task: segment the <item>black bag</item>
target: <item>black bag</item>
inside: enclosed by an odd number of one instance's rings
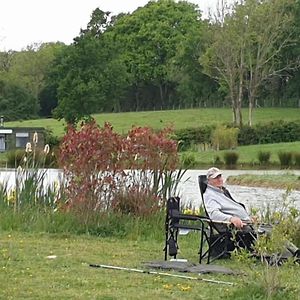
[[[177,254],[177,250],[178,248],[176,243],[174,239],[175,238],[170,237],[168,241],[168,243],[169,251],[168,251],[170,256],[176,256]]]

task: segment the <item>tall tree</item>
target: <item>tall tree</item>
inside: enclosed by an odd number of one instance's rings
[[[36,118],[38,111],[38,106],[32,95],[27,91],[23,88],[12,83],[4,79],[0,79],[0,107],[1,115],[3,115],[6,121],[19,120],[25,119]]]
[[[22,87],[28,91],[36,100],[38,97],[38,95],[44,87],[45,83],[45,77],[48,71],[49,66],[54,59],[57,51],[64,44],[58,43],[42,43],[44,44],[30,45],[23,51],[14,53],[13,58],[11,62],[10,67],[6,75],[9,80]]]
[[[173,94],[176,83],[171,81],[175,78],[170,76],[170,68],[177,54],[178,48],[191,32],[200,32],[201,22],[201,14],[196,5],[183,1],[161,0],[159,1],[151,1],[144,7],[138,9],[130,15],[126,15],[115,23],[113,30],[115,34],[116,40],[120,41],[123,47],[123,58],[126,64],[128,72],[132,75],[133,87],[135,91],[136,105],[136,109],[139,110],[141,105],[140,102],[144,97],[149,101],[152,97],[155,102],[153,106],[164,108],[170,106],[170,102]],[[145,92],[148,92],[146,97]]]
[[[281,74],[287,70],[293,68],[297,65],[297,61],[287,62],[284,68],[281,63],[281,59],[282,49],[293,45],[293,15],[285,8],[290,5],[292,0],[247,0],[236,3],[228,9],[224,5],[219,11],[219,16],[212,25],[212,44],[202,59],[206,72],[215,78],[227,89],[231,102],[233,113],[233,120],[236,125],[242,126],[243,122],[241,108],[243,103],[248,99],[249,111],[248,122],[251,126],[253,117],[253,111],[259,90],[266,81],[273,76]]]
[[[91,20],[88,24],[86,29],[81,31],[80,35],[74,39],[74,43],[66,49],[53,65],[53,73],[50,77],[58,85],[58,106],[54,111],[56,118],[63,118],[69,123],[76,123],[82,118],[96,112],[105,111],[117,111],[119,106],[118,100],[126,83],[127,74],[125,69],[118,58],[118,51],[109,35],[105,36],[105,33],[111,25],[110,13],[97,9],[92,12]]]

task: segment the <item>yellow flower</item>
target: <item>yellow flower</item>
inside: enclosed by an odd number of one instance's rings
[[[13,203],[15,203],[16,199],[16,192],[15,190],[11,190],[8,195],[8,199],[7,197],[8,202]]]
[[[164,284],[163,287],[165,289],[171,289],[172,287],[172,285],[170,284]]]
[[[189,286],[181,286],[180,289],[182,291],[187,291],[191,290],[191,287]]]

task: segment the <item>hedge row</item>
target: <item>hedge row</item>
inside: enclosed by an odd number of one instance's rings
[[[248,126],[244,126],[239,129],[238,138],[238,145],[242,145],[265,144],[272,143],[289,142],[300,141],[300,122],[293,122],[277,121],[264,124],[258,124],[252,127]],[[211,144],[211,138],[216,126],[202,126],[204,127],[182,129],[175,131],[174,135],[174,139],[179,142],[180,150],[184,150],[188,148],[194,144]]]
[[[215,129],[217,127],[213,126],[202,126],[204,127],[194,128],[188,128],[184,129],[176,130],[173,138],[179,142],[179,150],[184,150],[188,149],[191,145],[196,144],[209,144],[211,143],[211,139],[212,133]]]
[[[238,140],[239,145],[262,144],[288,142],[300,141],[300,122],[290,122],[278,121],[276,122],[272,122],[265,124],[259,124],[253,127],[245,126],[241,128],[239,133]]]

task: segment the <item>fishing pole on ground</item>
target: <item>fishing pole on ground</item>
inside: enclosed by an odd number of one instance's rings
[[[89,264],[90,267],[99,268],[128,271],[131,272],[156,275],[162,276],[166,276],[179,278],[192,280],[196,280],[211,283],[217,284],[234,285],[234,283],[230,282],[216,280],[210,279],[206,279],[198,277],[174,274],[163,272],[159,272],[146,270],[131,268],[115,266],[99,264]]]

